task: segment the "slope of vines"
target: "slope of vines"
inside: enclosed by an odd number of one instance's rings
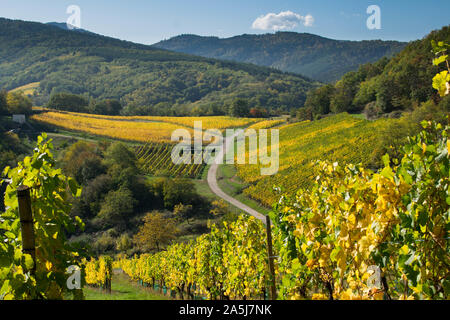
[[[243,165],[237,165],[238,174],[242,179],[252,184],[244,192],[251,197],[269,206],[278,200],[273,191],[273,185],[282,187],[292,193],[300,187],[305,187],[311,184],[315,177],[315,173],[311,162],[319,159],[342,163],[361,163],[366,166],[371,162],[378,137],[377,132],[384,127],[389,120],[385,119],[372,122],[355,118],[347,113],[343,113],[312,122],[307,121],[283,126],[279,129],[279,169],[277,174],[270,176],[261,176],[260,164],[254,165],[249,164]]]
[[[115,262],[113,266],[122,268],[132,279],[170,289],[178,292],[182,298],[193,297],[193,294],[203,295],[210,299],[260,299],[264,297],[268,287],[267,258],[265,236],[265,229],[261,222],[253,217],[242,216],[236,221],[229,224],[224,223],[220,229],[213,225],[209,234],[203,235],[188,243],[179,243],[169,246],[166,251],[162,251],[154,254],[144,254],[127,259],[123,258]]]
[[[152,175],[167,175],[173,177],[196,178],[201,177],[203,171],[206,166],[204,162],[197,164],[194,163],[194,152],[190,164],[181,163],[179,164],[174,163],[171,158],[171,153],[174,146],[170,144],[148,143],[150,144],[143,145],[136,148],[136,153],[141,170],[145,173]]]
[[[276,258],[275,270],[278,298],[283,299],[436,299],[449,299],[450,281],[448,274],[450,259],[449,249],[450,239],[450,172],[448,132],[449,128],[424,122],[424,131],[412,138],[404,148],[401,162],[391,162],[388,156],[383,157],[384,168],[375,173],[360,166],[323,162],[317,164],[318,175],[310,189],[299,189],[295,197],[283,193],[270,215],[275,227],[273,231]],[[192,297],[192,292],[205,295],[211,299],[257,299],[265,296],[270,277],[267,271],[267,257],[264,226],[252,217],[240,217],[237,221],[222,227],[212,226],[210,234],[206,234],[186,244],[172,244],[166,251],[121,259],[114,264],[121,268],[133,279],[178,291],[183,299],[184,292]]]

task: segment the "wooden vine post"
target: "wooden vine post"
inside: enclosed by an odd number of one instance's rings
[[[271,221],[268,215],[266,217],[266,225],[267,241],[268,255],[269,261],[270,283],[271,291],[270,289],[271,295],[271,299],[275,301],[277,297],[275,279],[275,272],[273,258],[274,260],[272,245],[271,223]]]
[[[112,290],[112,276],[111,274],[107,277],[106,282],[106,292],[109,294],[111,294]]]
[[[21,224],[22,238],[22,249],[23,253],[28,254],[32,257],[33,261],[33,267],[30,271],[34,276],[36,269],[36,255],[35,244],[34,223],[31,204],[30,192],[30,188],[26,186],[19,186],[17,190],[19,215]]]

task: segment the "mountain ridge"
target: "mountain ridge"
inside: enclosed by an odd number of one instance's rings
[[[260,34],[246,34],[225,38],[221,38],[213,36],[201,36],[193,34],[184,34],[161,41],[153,45],[154,47],[206,57],[241,62],[246,62],[301,74],[315,80],[323,82],[332,82],[339,79],[347,72],[356,70],[360,65],[370,62],[374,62],[385,56],[390,57],[405,47],[407,43],[398,41],[368,40],[357,41],[347,40],[336,40],[309,33],[284,32]]]
[[[247,100],[249,107],[258,107],[274,110],[282,110],[287,111],[302,105],[306,98],[306,92],[318,84],[305,77],[247,63],[237,63],[179,53],[100,35],[94,33],[72,32],[59,27],[40,23],[0,18],[0,87],[9,90],[31,83],[39,82],[37,96],[33,97],[35,104],[44,105],[53,93],[64,92],[83,95],[90,99],[119,99],[125,108],[124,112],[128,114],[153,115],[180,115],[222,113],[238,98]]]
[[[89,31],[85,29],[79,28],[73,25],[67,23],[53,22],[47,22],[46,25],[57,27],[64,30],[69,31],[83,32],[88,33],[95,34],[99,35],[99,34]],[[71,26],[71,28],[70,30],[69,25]]]

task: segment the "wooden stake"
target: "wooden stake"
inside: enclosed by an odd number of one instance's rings
[[[106,283],[106,292],[109,294],[111,294],[112,288],[111,289],[112,283],[112,275],[111,275],[107,278]]]
[[[268,253],[269,261],[269,265],[271,289],[271,298],[272,300],[276,300],[277,296],[276,292],[275,277],[275,272],[273,259],[274,259],[272,247],[271,223],[269,216],[266,216],[266,225],[267,241]]]
[[[36,269],[36,257],[35,242],[34,227],[34,223],[31,204],[30,192],[30,188],[26,186],[19,186],[17,190],[20,222],[21,224],[23,253],[31,255],[33,262],[33,267],[30,271],[34,276]]]

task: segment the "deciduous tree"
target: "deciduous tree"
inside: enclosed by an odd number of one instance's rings
[[[141,250],[146,252],[154,250],[160,251],[162,247],[170,243],[175,237],[178,232],[174,218],[166,218],[159,212],[155,211],[146,215],[143,220],[144,224],[140,227],[138,232],[133,239],[136,244],[140,246]]]

